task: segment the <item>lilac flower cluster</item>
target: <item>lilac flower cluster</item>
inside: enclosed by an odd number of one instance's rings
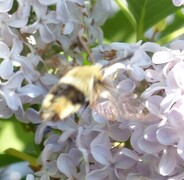
[[[103,98],[94,109],[87,108],[79,113],[80,120],[75,121],[74,117],[70,117],[65,121],[55,123],[51,122],[43,123],[39,125],[36,132],[35,141],[39,144],[43,139],[48,126],[53,128],[59,130],[59,134],[54,131],[49,132],[49,137],[44,142],[44,149],[40,158],[42,165],[41,171],[34,173],[38,179],[48,179],[51,177],[65,179],[85,179],[89,180],[106,179],[156,179],[163,180],[168,179],[180,180],[184,178],[183,167],[184,160],[183,151],[183,126],[184,115],[183,110],[184,104],[182,91],[184,82],[183,77],[184,56],[182,46],[183,48],[184,41],[177,41],[170,44],[170,48],[162,47],[154,43],[143,43],[139,42],[135,44],[115,43],[108,45],[102,45],[93,49],[94,58],[101,59],[99,62],[107,65],[104,73],[104,77],[111,81],[115,90],[111,92],[113,97],[105,100]],[[28,179],[34,179],[30,174]],[[116,63],[109,64],[116,59]],[[111,56],[111,61],[108,60]]]
[[[102,41],[102,32],[99,26],[103,24],[111,10],[111,0],[105,1],[101,0],[94,3],[88,0],[71,0],[67,1],[53,0],[48,1],[38,0],[24,1],[26,0],[19,0],[15,3],[13,0],[7,1],[0,1],[0,118],[8,118],[15,114],[18,120],[27,123],[31,120],[27,118],[29,111],[33,112],[33,110],[25,110],[24,105],[29,104],[40,104],[42,98],[47,92],[50,87],[57,82],[58,77],[48,73],[49,68],[55,68],[62,59],[68,59],[65,57],[69,56],[77,61],[78,64],[82,64],[82,46],[80,41],[84,33],[85,39],[82,41],[87,41],[89,45],[93,45],[97,40],[100,44]],[[48,58],[52,62],[52,66],[47,65],[49,64]],[[54,49],[58,48],[59,49],[56,53]],[[63,52],[65,56],[58,54]]]
[[[176,6],[180,6],[184,4],[184,1],[182,0],[172,0],[173,4]]]
[[[40,156],[41,169],[33,174],[27,175],[27,180],[38,179],[76,179],[99,180],[108,179],[112,180],[121,179],[132,180],[136,179],[175,180],[182,180],[184,176],[184,136],[183,132],[184,122],[184,99],[183,95],[184,87],[183,73],[184,63],[184,41],[178,41],[171,43],[169,47],[162,47],[154,43],[143,43],[139,42],[135,44],[115,43],[108,45],[102,45],[103,34],[100,27],[105,21],[111,10],[111,0],[101,0],[96,1],[82,0],[33,0],[29,1],[17,0],[17,9],[13,8],[13,0],[0,1],[0,117],[6,119],[15,114],[18,120],[24,123],[32,123],[36,125],[35,141],[37,145],[43,143],[44,148]],[[38,111],[31,107],[35,104],[40,104],[43,97],[52,85],[56,83],[58,79],[57,73],[49,73],[50,69],[55,72],[56,67],[63,61],[67,62],[68,56],[78,64],[82,64],[83,57],[82,55],[83,49],[88,51],[88,46],[93,45],[98,40],[99,45],[91,50],[95,61],[104,65],[104,77],[113,85],[111,96],[105,99],[100,99],[95,108],[87,108],[78,112],[79,120],[72,116],[63,121],[41,123]],[[172,1],[176,5],[181,5],[184,1]],[[59,48],[59,54],[55,53],[53,46]]]

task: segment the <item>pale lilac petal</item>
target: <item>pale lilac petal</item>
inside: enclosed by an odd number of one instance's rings
[[[106,69],[105,68],[104,77],[107,77],[113,74],[114,72],[115,74],[118,70],[125,69],[126,69],[126,66],[124,64],[120,63],[116,63],[112,65]],[[123,74],[121,75],[124,77],[125,77]]]
[[[159,142],[164,145],[171,145],[178,141],[179,137],[178,132],[177,134],[177,129],[175,129],[171,127],[161,127],[157,132],[156,136]]]
[[[53,134],[49,136],[47,140],[46,138],[46,142],[45,140],[44,145],[53,144],[55,146],[55,145],[59,143],[57,142],[59,137],[59,135],[55,134]],[[53,150],[55,149],[55,148],[54,146]]]
[[[70,156],[67,154],[60,154],[60,155],[57,160],[57,165],[59,170],[63,173],[69,178],[76,177],[77,173],[77,171],[72,159],[71,156]]]
[[[8,119],[9,118],[13,115],[13,113],[7,106],[5,101],[1,100],[0,101],[0,118]]]
[[[41,38],[45,43],[49,43],[53,41],[54,39],[55,41],[55,37],[53,33],[48,27],[47,25],[42,24],[41,26],[40,24],[39,30]]]
[[[132,65],[131,68],[129,66],[128,69],[130,71],[131,75],[134,79],[138,81],[142,81],[144,79],[145,73],[144,75],[144,70],[140,67],[136,65]]]
[[[164,89],[165,89],[165,85],[164,87],[163,85],[159,83],[155,83],[153,84],[144,91],[141,96],[142,97],[147,99],[147,98],[156,92],[158,92]]]
[[[28,58],[22,56],[18,56],[17,59],[17,60],[21,65],[22,69],[24,73],[24,77],[29,83],[33,83],[31,82],[38,80],[39,76],[40,76],[39,72],[35,70],[29,59],[26,59]]]
[[[42,0],[37,0],[41,3],[40,4],[47,6],[51,5],[56,4],[57,0],[46,0],[48,1]]]
[[[68,21],[69,11],[68,9],[65,1],[58,1],[56,10],[57,16],[57,18],[63,22],[64,23],[66,23]]]
[[[175,109],[171,111],[168,115],[168,119],[170,124],[175,128],[179,130],[179,129],[183,129],[184,127],[184,121],[183,123],[184,116],[183,111],[181,112],[177,109]]]
[[[1,94],[4,98],[6,102],[8,107],[14,111],[18,110],[19,107],[22,107],[22,104],[20,98],[14,91],[10,90],[7,90],[2,92],[1,90]]]
[[[49,161],[51,162],[46,162],[44,165],[46,166],[44,168],[46,169],[47,173],[46,173],[48,177],[48,173],[50,176],[54,176],[57,172],[58,170],[57,165],[55,161]],[[43,180],[45,180],[44,177]],[[48,179],[50,180],[50,178]]]
[[[138,67],[138,66],[141,67],[149,67],[147,66],[151,65],[151,58],[141,49],[137,50],[134,52],[134,55],[131,59],[131,64]]]
[[[13,14],[9,20],[8,24],[10,27],[19,28],[23,27],[27,24],[28,20],[28,17],[19,19],[19,17],[17,17],[17,14]]]
[[[17,111],[14,112],[16,119],[20,121],[21,122],[25,123],[29,123],[29,120],[25,118],[25,112],[23,108],[21,107],[19,107]]]
[[[41,156],[41,160],[43,164],[46,162],[47,162],[47,159],[48,161],[53,151],[54,147],[54,145],[52,144],[47,144],[43,150]]]
[[[172,148],[168,148],[168,149],[163,150],[163,154],[160,161],[159,165],[158,169],[159,167],[159,170],[160,174],[164,176],[172,174],[175,169],[177,165],[177,161],[176,158],[175,153],[174,153]]]
[[[157,141],[156,136],[156,135],[158,128],[159,124],[153,124],[155,125],[151,125],[146,128],[144,132],[144,138],[148,141],[152,142],[156,142]]]
[[[20,31],[22,32],[20,33],[30,33],[30,34],[34,32],[38,29],[39,29],[40,24],[39,23],[38,21],[33,22],[35,23],[25,26],[21,27]]]
[[[91,153],[95,160],[100,163],[104,165],[108,165],[106,166],[110,165],[110,164],[112,161],[112,155],[109,149],[106,147],[102,145],[94,145],[92,146],[91,144]]]
[[[101,133],[92,141],[91,146],[98,145],[99,145],[103,144],[105,148],[106,147],[110,147],[110,143],[108,135],[104,132],[105,133]]]
[[[28,96],[32,98],[34,98],[42,94],[43,92],[43,90],[39,87],[33,84],[29,84],[25,86],[24,86],[18,90],[18,93],[21,97],[23,95]]]
[[[36,144],[40,144],[43,138],[45,130],[46,130],[47,126],[48,125],[41,123],[43,124],[40,124],[37,128],[35,135],[35,142]]]
[[[74,26],[72,22],[69,22],[65,24],[63,28],[63,34],[66,35],[71,34],[74,28]]]
[[[165,113],[170,112],[168,111],[172,109],[171,108],[175,102],[176,102],[180,99],[180,95],[179,97],[178,95],[174,93],[171,93],[167,95],[162,101],[160,105],[161,110]]]
[[[0,12],[3,13],[3,12],[7,12],[11,9],[13,4],[13,0],[1,0],[0,3]]]
[[[151,52],[155,52],[163,50],[164,48],[167,49],[165,47],[161,47],[161,46],[155,43],[151,42],[144,42],[146,43],[142,44],[141,48],[145,50],[143,51]]]
[[[23,48],[23,43],[19,40],[16,38],[14,38],[13,41],[13,45],[10,52],[11,54],[11,58],[16,58],[14,57],[20,56],[20,54]]]
[[[2,34],[0,35],[2,36],[4,41],[6,42],[8,46],[12,46],[12,39],[17,38],[18,38],[18,35],[16,34],[15,33],[12,29],[12,28],[7,25],[5,25],[5,26],[1,31]],[[1,53],[3,52],[0,52],[0,57],[2,54]]]
[[[184,41],[179,39],[178,40],[174,40],[174,41],[170,43],[170,47],[173,49],[179,50],[177,49],[182,50],[184,50]],[[178,1],[180,0],[175,0]],[[183,0],[182,1],[184,2]]]
[[[101,180],[106,179],[110,172],[109,171],[105,166],[104,168],[100,169],[94,170],[87,175],[86,180]]]
[[[35,172],[35,176],[39,178],[39,180],[50,180],[50,176],[53,176],[51,177],[55,176],[58,171],[58,169],[55,161],[48,161],[46,162],[45,162],[42,169],[40,169],[40,171]]]
[[[58,78],[55,76],[51,74],[46,74],[40,78],[41,82],[46,85],[52,86],[58,82]]]
[[[132,131],[130,128],[121,128],[120,129],[119,124],[115,124],[111,126],[110,130],[109,135],[113,140],[123,142],[127,140],[131,135]]]
[[[64,132],[70,130],[68,131],[73,131],[71,132],[76,131],[77,127],[78,127],[76,123],[72,117],[70,119],[69,117],[67,121],[61,121],[57,123],[55,123],[55,124],[57,128],[58,129]]]
[[[178,87],[179,88],[183,90],[184,90],[184,79],[183,81],[184,74],[184,70],[183,72],[184,67],[184,63],[183,61],[178,63],[172,68],[172,69],[168,75],[169,75],[168,80],[169,82],[170,77],[172,82],[173,78],[175,79],[176,84]],[[170,74],[171,72],[171,76]]]
[[[10,77],[8,81],[4,83],[2,83],[4,86],[5,84],[4,89],[8,88],[6,89],[17,89],[21,87],[22,82],[24,78],[24,74],[20,71],[17,72],[17,73]]]
[[[59,24],[60,22],[60,21],[56,19],[56,12],[55,11],[51,11],[44,17],[42,18],[44,18],[43,21],[45,24],[46,25],[50,26],[49,25],[50,23],[52,28],[52,24]]]
[[[124,169],[128,169],[132,167],[136,162],[137,161],[141,160],[140,159],[134,152],[126,148],[124,148],[118,153],[119,154],[115,156],[115,168]]]
[[[100,4],[104,10],[105,12],[106,10],[106,13],[111,10],[111,1],[109,0],[100,0],[99,2],[101,3],[97,4],[99,3],[95,4],[98,6]],[[78,2],[82,2],[82,0],[73,0],[71,1]]]
[[[26,112],[26,117],[31,123],[35,124],[39,124],[41,121],[40,117],[39,112],[38,113],[35,109],[29,108]]]
[[[71,128],[66,131],[64,131],[58,140],[59,143],[63,143],[67,141],[67,139],[71,137],[76,131],[77,130]]]
[[[161,75],[162,77],[161,71],[160,73],[152,69],[149,69],[145,71],[145,77],[146,81],[151,82],[159,82],[157,81],[161,80]]]
[[[118,158],[115,165],[115,168],[120,169],[128,169],[135,165],[136,161],[128,157],[121,155],[117,156],[117,158]]]
[[[32,175],[34,174],[29,174],[26,176],[26,180],[35,180],[34,176]]]
[[[97,6],[98,6],[98,8],[94,8],[93,12],[93,16],[94,20],[97,24],[102,25],[104,23],[108,16],[109,12],[111,9],[111,1],[109,0],[99,0],[101,1],[96,1],[98,2],[94,5]]]
[[[36,14],[37,19],[39,19],[37,20],[42,22],[42,18],[44,18],[46,16],[47,10],[48,7],[41,4],[37,1],[34,1],[33,3],[33,7]]]
[[[69,153],[71,157],[72,158],[74,163],[75,163],[76,166],[80,165],[79,164],[83,159],[83,158],[82,154],[80,150],[76,148],[72,148]]]
[[[150,112],[155,115],[157,116],[161,116],[160,107],[160,103],[162,102],[163,98],[163,97],[156,95],[152,95],[154,96],[149,97],[147,101],[146,102],[146,107],[149,111]]]
[[[184,4],[184,0],[172,0],[172,1],[174,5],[179,7],[180,6]]]
[[[0,179],[3,180],[14,180],[23,179],[24,177],[25,176],[30,173],[33,173],[33,171],[30,167],[28,162],[23,161],[21,162],[12,162],[12,163],[5,166],[1,167],[0,172]]]
[[[179,156],[183,159],[184,159],[184,140],[183,135],[179,140],[177,146],[177,152]]]
[[[17,15],[17,17],[21,19],[28,18],[28,17],[30,14],[31,6],[29,1],[18,1],[19,4],[18,7],[17,11],[15,12]]]
[[[3,42],[0,42],[0,57],[3,59],[7,59],[8,56],[9,58],[9,51],[10,51],[8,46],[6,46],[8,45]]]
[[[9,60],[5,60],[1,62],[0,67],[0,75],[3,79],[7,79],[10,78],[11,74],[12,76],[13,70],[13,66],[11,61]]]
[[[157,64],[161,64],[166,63],[170,61],[173,61],[175,59],[174,55],[173,55],[170,53],[166,51],[158,51],[160,52],[156,52],[153,56],[152,59],[153,63]]]
[[[140,128],[142,127],[139,127],[135,130],[137,131],[134,131],[130,139],[131,146],[132,146],[134,150],[135,150],[139,153],[143,153],[142,152],[141,148],[140,148],[138,143],[142,136],[143,129]]]
[[[136,161],[140,161],[140,158],[137,153],[132,150],[131,150],[127,148],[123,148],[120,152],[120,154],[122,154],[135,160]]]
[[[151,142],[147,141],[143,138],[142,138],[138,141],[138,145],[141,150],[149,154],[152,154],[160,152],[164,147],[165,146],[161,145],[157,142]]]
[[[109,165],[112,161],[112,155],[110,151],[110,142],[108,137],[105,133],[101,133],[91,142],[90,146],[91,148],[91,152],[95,160],[102,164]]]

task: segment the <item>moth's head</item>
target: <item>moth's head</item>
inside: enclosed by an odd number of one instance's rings
[[[54,99],[54,95],[52,94],[47,94],[46,98],[43,99],[42,104],[40,111],[40,116],[43,121],[46,121],[52,119],[52,118],[54,115],[54,110],[53,112],[50,108],[52,105],[52,100]]]

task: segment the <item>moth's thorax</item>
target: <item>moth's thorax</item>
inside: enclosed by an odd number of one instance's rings
[[[90,98],[89,97],[92,92],[94,88],[94,82],[97,81],[102,81],[102,76],[100,68],[97,66],[83,66],[81,67],[76,67],[74,68],[65,75],[65,76],[60,79],[59,83],[69,84],[72,85],[78,89],[83,92],[86,97],[86,98]]]

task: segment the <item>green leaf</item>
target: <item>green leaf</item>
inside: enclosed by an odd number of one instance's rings
[[[33,132],[29,132],[23,129],[22,123],[16,120],[16,118],[14,116],[9,119],[1,119],[0,122],[0,140],[1,144],[0,149],[0,153],[4,153],[2,152],[9,148],[15,148],[19,150],[23,150],[24,149],[29,145],[33,146],[32,145],[34,144],[33,140],[34,138],[34,134]]]
[[[135,19],[132,14],[129,10],[125,3],[122,2],[124,1],[119,0],[115,0],[115,1],[119,7],[120,9],[123,13],[123,15],[124,13],[126,17],[127,17],[131,24],[135,29],[136,25]]]
[[[30,131],[31,128],[28,128],[31,125],[27,124],[23,124],[16,120],[15,116],[14,116],[9,119],[0,119],[0,166],[3,166],[8,165],[9,162],[14,161],[12,162],[20,161],[20,158],[18,157],[13,157],[6,154],[5,153],[7,149],[11,149],[12,148],[24,153],[34,155],[32,156],[36,157],[39,155],[40,151],[39,146],[36,146],[34,142],[34,132]],[[6,160],[1,160],[1,158],[3,158]],[[25,126],[29,126],[27,128]]]
[[[127,0],[129,10],[130,10],[136,20],[137,28],[137,40],[144,39],[144,34],[146,30],[153,26],[160,21],[179,10],[182,7],[176,7],[173,5],[171,0]]]
[[[184,20],[184,16],[182,12],[180,11],[176,12],[178,13],[173,14],[171,18],[172,18],[171,22],[167,24],[166,28],[161,32],[160,33],[160,34],[157,41],[156,42],[162,45],[163,44],[165,44],[175,39],[184,34],[184,30],[183,26]]]
[[[127,17],[122,11],[118,11],[118,12],[113,15],[113,16],[109,18],[103,26],[102,28],[104,33],[104,36],[107,42],[127,42],[132,43],[130,42],[135,42],[136,38],[135,34],[135,30],[132,24]]]

